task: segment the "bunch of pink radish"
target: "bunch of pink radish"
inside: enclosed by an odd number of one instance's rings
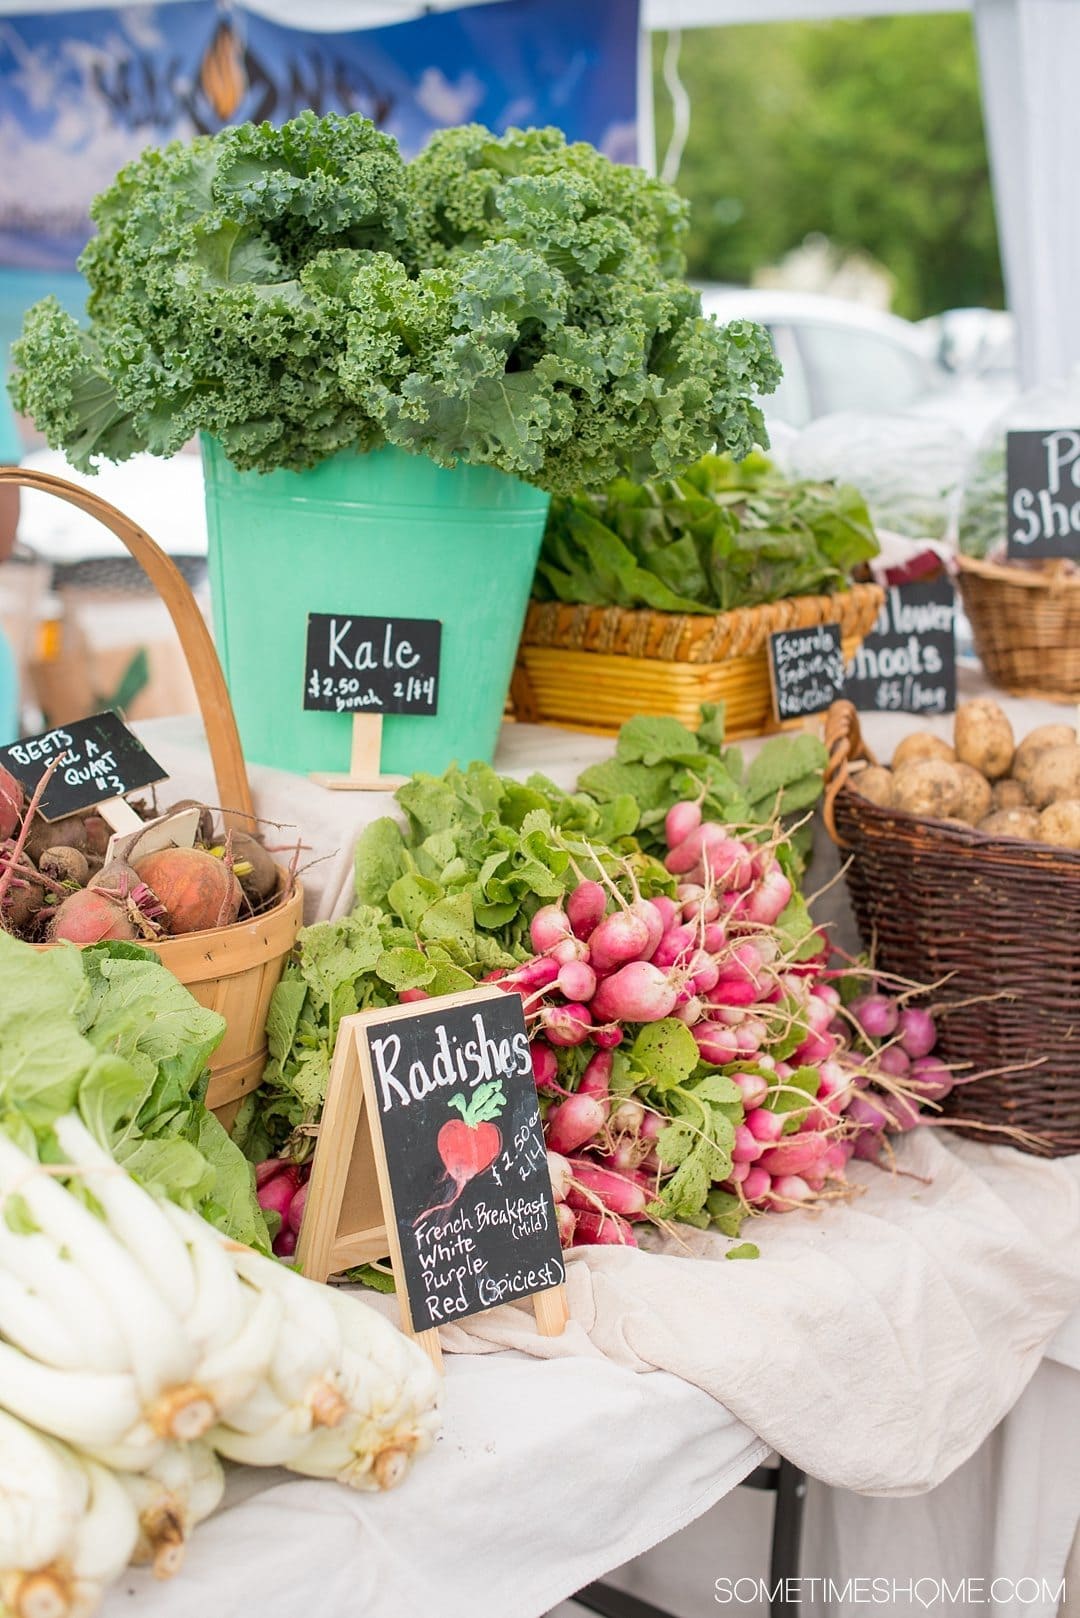
[[[278,1213],[281,1222],[273,1241],[273,1252],[280,1258],[290,1258],[295,1252],[302,1218],[307,1197],[311,1163],[298,1164],[287,1158],[269,1158],[255,1167],[258,1203],[265,1213]]]

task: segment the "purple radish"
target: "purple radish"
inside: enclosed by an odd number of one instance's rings
[[[573,1154],[593,1138],[606,1122],[610,1111],[610,1104],[598,1097],[578,1093],[561,1102],[549,1111],[545,1126],[545,1134],[549,1149],[565,1156]]]
[[[561,1006],[545,1006],[541,1012],[541,1020],[547,1040],[553,1045],[563,1047],[573,1047],[583,1043],[591,1031],[592,1015],[587,1005],[571,1002]]]
[[[299,1234],[310,1182],[305,1180],[298,1188],[289,1204],[286,1219],[288,1226],[294,1233]]]
[[[907,1074],[910,1068],[910,1058],[901,1045],[891,1045],[877,1052],[876,1063],[880,1071],[891,1077],[902,1078]]]
[[[855,1159],[872,1162],[878,1162],[883,1150],[883,1135],[881,1131],[869,1129],[862,1129],[855,1138],[852,1155]]]
[[[274,1255],[282,1259],[292,1257],[296,1250],[298,1238],[296,1233],[288,1224],[283,1224],[272,1243]]]
[[[638,916],[628,910],[617,912],[603,919],[589,937],[590,963],[597,972],[609,972],[628,962],[641,960],[649,944],[650,932],[644,921]]]
[[[884,1100],[879,1096],[860,1091],[853,1095],[843,1115],[852,1121],[862,1130],[877,1132],[883,1129],[892,1121]]]
[[[549,904],[536,911],[529,924],[530,938],[534,949],[539,955],[551,949],[571,934],[571,926],[567,914],[559,905]]]
[[[700,827],[702,820],[702,810],[699,803],[691,801],[679,801],[669,809],[665,818],[665,839],[670,851],[678,846]]]
[[[907,1132],[916,1127],[923,1121],[919,1113],[917,1102],[905,1096],[891,1095],[888,1099],[887,1106],[892,1128],[899,1132]]]
[[[597,987],[592,1004],[596,1016],[603,1020],[634,1023],[645,1023],[657,1021],[671,1014],[677,1002],[677,990],[659,967],[647,961],[633,960],[602,980]]]
[[[906,1007],[900,1012],[897,1027],[900,1043],[908,1056],[913,1059],[923,1058],[930,1054],[936,1044],[937,1032],[934,1020],[930,1013],[919,1007]]]
[[[589,1001],[595,992],[597,984],[596,974],[590,965],[581,960],[571,960],[562,965],[556,980],[556,987],[568,1000],[580,1002]]]
[[[909,1076],[910,1085],[917,1090],[921,1100],[939,1101],[945,1098],[954,1087],[954,1079],[948,1068],[936,1057],[928,1055],[917,1059],[912,1064]]]
[[[886,996],[878,994],[865,994],[852,1001],[848,1009],[865,1034],[872,1039],[888,1039],[897,1029],[899,1014],[895,1001]]]
[[[588,939],[605,915],[607,900],[606,891],[600,883],[588,880],[580,883],[568,896],[566,902],[566,913],[574,936],[581,940]]]

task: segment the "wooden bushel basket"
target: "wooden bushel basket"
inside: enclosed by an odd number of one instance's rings
[[[961,555],[957,557],[959,587],[980,660],[993,683],[1015,695],[1064,702],[1080,701],[1080,575],[1066,573],[1062,563],[1049,563],[1038,569],[980,561]]]
[[[1080,1149],[1080,853],[917,816],[875,804],[852,788],[852,777],[873,758],[862,739],[855,710],[848,701],[830,708],[825,732],[828,755],[824,816],[829,833],[849,862],[846,880],[862,939],[881,969],[914,983],[941,983],[933,999],[950,1010],[940,1018],[937,1054],[947,1064],[989,1075],[969,1085],[959,1084],[941,1105],[957,1132],[988,1143],[1010,1145],[1038,1155],[1062,1156]],[[1038,1138],[1024,1141],[1000,1132],[1004,1125]]]
[[[269,1003],[302,922],[303,894],[298,882],[288,898],[248,921],[147,945],[189,990],[199,1004],[220,1014],[227,1022],[227,1033],[211,1060],[207,1104],[230,1128],[242,1097],[259,1084],[268,1053],[264,1030]],[[253,801],[229,693],[209,631],[188,586],[172,561],[141,528],[97,495],[58,477],[21,468],[0,468],[0,480],[54,495],[94,517],[123,543],[155,586],[171,617],[191,673],[206,734],[226,829],[251,830],[255,823]],[[280,871],[279,886],[284,892],[287,875]]]

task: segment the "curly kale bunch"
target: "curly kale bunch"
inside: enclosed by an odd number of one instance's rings
[[[48,298],[29,311],[15,354],[14,402],[81,469],[143,451],[171,456],[199,430],[218,437],[232,463],[242,470],[304,469],[347,447],[365,452],[387,441],[450,466],[460,461],[495,466],[555,492],[599,485],[623,473],[642,478],[676,471],[716,444],[738,457],[766,438],[754,395],[772,390],[780,373],[764,331],[743,321],[721,328],[701,317],[698,296],[680,280],[687,209],[670,188],[550,129],[494,135],[477,125],[443,132],[410,165],[403,162],[395,142],[362,117],[304,114],[281,128],[247,125],[143,153],[93,205],[98,232],[80,260],[91,289],[85,330]]]

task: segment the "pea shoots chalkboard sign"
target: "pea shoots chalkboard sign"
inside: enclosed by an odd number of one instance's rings
[[[435,716],[438,706],[442,622],[428,619],[391,619],[342,614],[308,613],[303,702],[304,710],[353,715],[350,770],[344,774],[316,773],[312,779],[331,790],[378,790],[399,787],[406,778],[381,774],[382,721],[384,715]]]
[[[846,673],[843,695],[862,711],[946,714],[956,709],[955,592],[947,577],[931,581],[890,586],[873,630],[864,639]]]
[[[781,722],[794,720],[823,711],[841,695],[844,679],[844,662],[839,624],[833,623],[774,632],[769,639],[769,663],[775,716]]]
[[[302,1273],[321,1280],[343,1269],[390,1254],[404,1322],[438,1361],[437,1328],[507,1302],[531,1298],[541,1332],[558,1335],[566,1323],[564,1267],[522,1004],[519,996],[487,988],[343,1018],[340,1025],[297,1252]]]
[[[1062,558],[1080,559],[1080,429],[1049,429],[1034,431],[1009,431],[1006,436],[1007,492],[1007,555],[1012,560]]]
[[[38,810],[49,821],[100,807],[131,792],[162,782],[167,774],[117,715],[108,711],[0,748],[0,761],[30,794],[55,759],[63,759],[49,782]]]

